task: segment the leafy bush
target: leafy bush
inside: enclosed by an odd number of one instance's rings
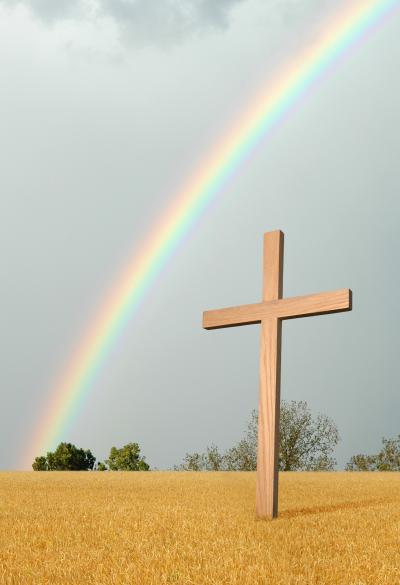
[[[81,449],[70,443],[61,442],[54,452],[48,452],[46,456],[36,457],[32,465],[33,470],[38,471],[51,471],[55,470],[59,471],[70,470],[68,471],[88,470],[92,470],[94,466],[96,458],[93,455],[90,450]]]
[[[111,471],[117,471],[121,470],[126,471],[145,471],[149,470],[149,466],[145,461],[145,457],[140,457],[140,448],[138,443],[128,443],[128,444],[119,449],[113,446],[110,451],[109,459],[105,461]]]

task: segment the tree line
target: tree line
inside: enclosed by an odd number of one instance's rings
[[[296,471],[300,470],[317,471],[324,471],[333,470],[336,464],[333,452],[339,440],[339,434],[336,424],[328,416],[321,414],[314,417],[305,401],[282,401],[280,416],[280,436],[279,467],[280,471]],[[257,411],[253,410],[243,438],[235,445],[221,453],[216,445],[211,444],[204,453],[187,453],[182,463],[174,468],[177,470],[198,471],[202,470],[227,471],[255,471],[257,464],[257,450],[258,416]]]
[[[360,454],[352,456],[346,467],[346,471],[400,471],[400,434],[396,437],[391,439],[382,438],[382,446],[380,451],[374,455],[370,455]]]
[[[314,417],[305,401],[281,401],[280,426],[279,471],[332,471],[336,465],[336,461],[333,455],[334,450],[340,439],[337,426],[330,417],[320,414]],[[204,453],[186,453],[183,462],[174,468],[175,470],[190,471],[255,471],[257,464],[257,446],[258,414],[254,409],[243,438],[234,446],[222,453],[215,444],[209,445]],[[382,447],[378,454],[374,455],[359,454],[351,457],[345,468],[348,471],[400,471],[400,435],[393,439],[382,438]]]
[[[32,465],[33,471],[76,471],[91,470],[104,471],[108,470],[113,471],[145,471],[149,470],[149,466],[146,462],[144,457],[140,455],[140,448],[138,443],[129,443],[120,448],[111,447],[109,458],[103,462],[99,461],[96,465],[96,459],[90,450],[85,450],[70,443],[61,442],[54,452],[48,452],[46,456],[42,456],[36,457]]]
[[[340,439],[337,426],[331,418],[323,414],[313,416],[310,409],[305,401],[281,402],[280,421],[279,471],[330,471],[335,469],[336,461],[333,455],[334,450]],[[70,443],[60,443],[54,452],[48,452],[46,456],[36,457],[32,465],[34,471],[73,470],[122,471],[146,471],[150,468],[144,457],[138,443],[131,442],[120,448],[112,447],[108,459],[96,463],[96,459],[90,450],[81,449]],[[258,413],[253,410],[243,437],[239,442],[223,452],[213,443],[203,452],[186,453],[182,462],[172,468],[177,471],[255,471],[257,466],[257,447]],[[383,438],[381,450],[375,455],[358,454],[351,457],[345,468],[348,471],[400,471],[400,434],[397,438],[389,439]]]

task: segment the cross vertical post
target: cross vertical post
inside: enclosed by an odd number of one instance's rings
[[[281,318],[270,317],[261,320],[260,377],[258,429],[257,475],[256,484],[256,508],[257,516],[261,518],[273,518],[277,516],[278,506],[278,471],[280,398],[281,338],[282,326]],[[280,230],[264,234],[263,283],[263,301],[274,301],[282,298],[283,270],[283,253],[284,235]]]

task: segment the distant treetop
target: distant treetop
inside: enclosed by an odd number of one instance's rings
[[[145,457],[140,455],[140,448],[138,443],[129,443],[119,449],[115,447],[111,447],[109,458],[104,462],[98,462],[97,467],[95,464],[96,459],[90,450],[81,449],[70,443],[62,442],[58,446],[54,452],[48,452],[46,456],[40,456],[36,457],[32,465],[33,471],[70,471],[93,470],[104,471],[108,470],[115,471],[119,470],[128,471],[145,471],[149,470],[149,466],[145,461]]]
[[[38,471],[62,471],[67,470],[71,471],[88,470],[93,469],[96,459],[93,455],[90,450],[81,449],[70,443],[61,442],[54,452],[48,452],[46,456],[36,457],[32,465],[33,470]]]

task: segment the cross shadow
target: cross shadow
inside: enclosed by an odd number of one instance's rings
[[[370,499],[357,502],[343,502],[339,504],[325,505],[300,508],[299,509],[285,510],[279,513],[278,519],[283,519],[301,517],[309,515],[314,515],[324,513],[332,513],[344,510],[355,510],[365,508],[372,506],[381,506],[398,502],[397,500],[375,499]]]

